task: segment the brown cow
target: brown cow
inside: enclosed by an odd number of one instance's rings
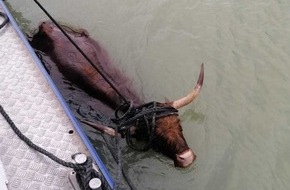
[[[52,22],[43,22],[39,27],[38,31],[33,37],[31,43],[33,47],[47,53],[56,64],[65,77],[82,87],[89,89],[96,95],[102,98],[106,101],[113,107],[115,107],[121,102],[120,98],[112,88],[88,62]],[[176,167],[187,167],[195,160],[195,156],[193,152],[188,146],[182,132],[180,121],[177,115],[169,115],[164,117],[156,118],[156,125],[154,131],[154,137],[151,145],[169,157],[173,159]],[[97,42],[91,39],[86,31],[82,29],[76,30],[66,27],[64,27],[67,33],[95,64],[105,72],[110,77],[114,85],[118,86],[118,90],[127,98],[133,101],[135,105],[140,104],[140,100],[134,91],[130,89],[130,85],[128,84],[128,80],[122,73],[112,66],[106,52],[101,48]],[[158,103],[159,106],[170,106],[176,109],[180,108],[190,103],[196,98],[200,91],[203,83],[204,75],[204,69],[202,64],[198,82],[194,89],[185,97],[175,101],[167,103]],[[115,132],[112,128],[86,121],[82,121],[107,134],[114,136]]]
[[[154,138],[152,144],[153,148],[160,150],[164,154],[173,159],[176,167],[180,167],[184,168],[189,166],[195,159],[196,157],[192,150],[188,146],[182,132],[182,128],[179,119],[177,115],[167,115],[169,116],[161,117],[156,119],[156,124],[154,132]],[[201,90],[204,78],[204,67],[202,63],[199,78],[195,87],[188,95],[180,99],[167,103],[157,103],[161,106],[165,107],[170,106],[176,109],[183,107],[194,101],[195,98],[197,97]],[[115,136],[116,134],[115,130],[112,128],[98,124],[86,121],[81,121],[103,132],[112,136]]]

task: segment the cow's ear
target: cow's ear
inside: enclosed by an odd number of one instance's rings
[[[81,122],[87,124],[89,126],[90,126],[103,133],[113,137],[116,135],[116,131],[113,129],[107,126],[101,124],[95,123],[82,119],[80,119]]]
[[[88,39],[89,35],[88,31],[87,31],[83,29],[81,31],[81,36],[83,37],[87,37]]]
[[[170,103],[170,100],[166,97],[164,97],[165,103]]]

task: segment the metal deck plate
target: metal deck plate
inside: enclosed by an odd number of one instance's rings
[[[0,159],[0,189],[3,190],[7,190],[7,188],[8,180],[7,180],[3,165]]]
[[[78,152],[88,153],[80,138],[76,132],[71,133],[74,128],[49,85],[32,58],[22,41],[9,23],[7,26],[0,30],[0,103],[8,113],[14,122],[22,132],[36,144],[55,154],[58,157],[67,161],[71,161],[71,155]],[[71,169],[63,167],[54,162],[48,158],[31,149],[16,136],[4,118],[0,114],[0,160],[2,161],[7,178],[9,190],[37,190],[52,190],[61,189],[68,190],[73,189],[68,178]]]

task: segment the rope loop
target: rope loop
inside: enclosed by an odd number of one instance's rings
[[[132,113],[134,110],[133,102],[129,102],[131,103],[129,104],[126,102],[122,104],[115,110],[115,118],[116,116],[117,120],[121,120],[125,119],[129,115],[134,114]]]

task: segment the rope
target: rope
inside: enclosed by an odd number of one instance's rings
[[[2,29],[9,21],[9,20],[8,16],[4,13],[0,12],[0,16],[4,18],[4,22],[3,20],[2,24],[0,24],[0,29]]]
[[[102,70],[89,59],[89,58],[82,50],[71,38],[62,28],[57,22],[45,9],[37,0],[34,0],[34,1],[40,8],[51,20],[60,30],[73,45],[83,56],[91,65],[92,67],[98,71],[98,72],[105,80],[114,90],[123,100],[126,103],[124,104],[129,104],[129,102],[119,91],[115,86],[109,79],[103,71],[102,73]]]
[[[117,165],[117,174],[114,187],[114,190],[118,190],[119,188],[120,183],[121,179],[122,170],[121,155],[121,150],[119,140],[119,136],[117,135],[115,135],[115,141],[117,152],[117,161],[116,159]],[[117,128],[117,126],[115,126],[115,131]]]
[[[120,116],[119,115],[120,110],[123,108],[123,105],[119,106],[122,108],[117,109],[115,113],[116,119],[111,120],[116,124],[115,128],[117,132],[122,134],[126,136],[126,141],[130,148],[140,151],[146,151],[151,147],[151,143],[154,137],[154,133],[155,125],[156,118],[164,117],[170,115],[177,114],[178,110],[170,106],[166,107],[158,106],[157,102],[153,101],[142,105],[135,108],[131,104],[127,111],[126,111],[124,115]],[[131,131],[131,127],[135,127],[138,131],[138,129],[142,130],[142,135],[146,135],[147,143],[141,148],[134,145],[132,138]]]
[[[102,133],[99,135],[101,135],[108,149],[112,155],[117,165],[116,170],[116,177],[115,181],[114,188],[115,189],[119,188],[122,174],[124,178],[125,179],[130,190],[136,190],[136,189],[130,179],[127,172],[123,170],[122,163],[122,155],[120,141],[120,137],[118,137],[117,141],[114,137],[115,144],[114,142],[114,148],[113,148],[110,146],[111,144],[109,140],[108,139],[107,140],[108,136]]]
[[[87,157],[87,161],[83,164],[76,164],[71,162],[67,162],[63,160],[62,160],[51,153],[33,143],[32,141],[25,136],[23,134],[17,127],[6,112],[5,111],[1,105],[0,106],[0,112],[11,127],[15,134],[30,147],[48,157],[59,164],[66,167],[73,168],[77,175],[77,178],[80,186],[82,190],[88,190],[90,189],[89,185],[89,181],[93,178],[100,178],[102,182],[102,188],[107,190],[108,186],[108,185],[101,175],[95,170],[93,168],[93,162],[91,157]]]

